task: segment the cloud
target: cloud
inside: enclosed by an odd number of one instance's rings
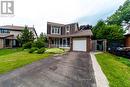
[[[24,26],[25,24],[31,26],[33,26],[34,25],[39,35],[41,31],[42,32],[46,32],[46,25],[47,21],[57,22],[61,23],[65,23],[78,22],[82,24],[83,23],[94,23],[96,22],[98,18],[103,18],[107,16],[107,14],[109,14],[116,10],[125,0],[14,0],[15,12],[14,17],[0,17],[0,25],[7,25],[9,24],[20,25]]]
[[[86,7],[87,8],[83,7],[85,8],[83,12],[84,12],[84,15],[83,16],[78,18],[78,22],[81,24],[90,24],[95,25],[97,21],[101,19],[105,19],[114,13],[119,7],[119,6],[123,4],[125,0],[119,0],[121,1],[114,0],[116,1],[112,0],[94,0],[93,4],[90,0],[85,1],[89,3]],[[84,3],[85,5],[85,2]],[[86,10],[88,11],[85,11]]]

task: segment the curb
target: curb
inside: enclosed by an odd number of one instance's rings
[[[96,78],[96,83],[97,87],[109,87],[109,83],[105,75],[101,69],[100,65],[98,63],[94,54],[94,52],[90,52],[91,59],[92,61],[92,65],[94,70],[95,80]]]

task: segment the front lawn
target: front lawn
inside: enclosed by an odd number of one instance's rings
[[[3,55],[7,55],[12,53],[19,52],[23,49],[22,48],[18,48],[16,49],[0,49],[0,56]]]
[[[45,50],[47,51],[45,52],[49,53],[60,54],[64,53],[64,50],[61,48],[50,48]]]
[[[130,87],[130,60],[125,58],[116,56],[108,53],[103,53],[99,54],[96,54],[97,61],[98,61],[102,69],[106,76],[109,81],[109,83],[110,87]]]
[[[29,64],[33,62],[44,58],[48,58],[49,56],[53,55],[52,52],[60,53],[61,51],[60,49],[56,51],[52,49],[52,51],[50,48],[51,52],[50,54],[49,52],[47,53],[48,52],[41,54],[33,53],[29,53],[28,50],[23,50],[25,51],[18,49],[1,49],[0,52],[0,74],[2,74],[13,70],[19,67],[21,67],[27,64]]]

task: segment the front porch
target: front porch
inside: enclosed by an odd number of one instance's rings
[[[49,47],[53,47],[64,48],[70,48],[70,38],[49,38]]]

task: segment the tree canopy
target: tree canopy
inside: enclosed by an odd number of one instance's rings
[[[42,33],[41,33],[39,37],[38,37],[36,41],[34,41],[33,46],[34,47],[41,48],[46,46],[47,44],[47,39],[46,34]]]
[[[123,35],[125,32],[122,28],[121,26],[115,24],[111,25],[107,25],[103,20],[99,20],[101,21],[98,21],[97,25],[93,27],[92,31],[93,33],[93,39],[108,39],[106,40],[111,41],[116,40],[114,41],[122,40],[124,37],[124,35]]]
[[[124,4],[121,6],[119,8],[113,15],[107,18],[107,23],[110,24],[114,24],[121,25],[121,24],[123,21],[128,22],[130,21],[130,0],[126,0]]]
[[[85,30],[92,29],[92,25],[81,25],[80,28],[80,30]]]
[[[35,38],[34,39],[34,35],[32,31],[29,31],[28,27],[25,27],[23,31],[21,32],[22,33],[17,36],[17,40],[22,44],[24,44],[28,42],[33,42]]]

